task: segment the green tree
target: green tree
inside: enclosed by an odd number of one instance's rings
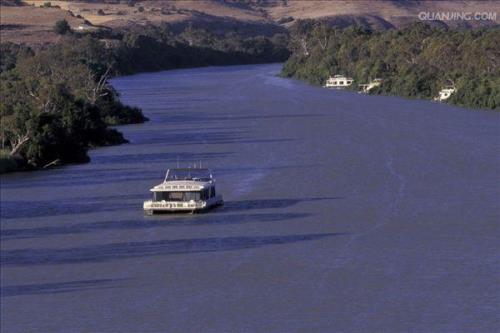
[[[368,31],[359,27],[350,27],[346,29],[330,28],[323,23],[308,20],[295,24],[291,30],[291,46],[292,54],[283,67],[282,75],[302,79],[314,84],[323,84],[328,77],[335,74],[352,75],[356,83],[364,83],[376,78],[383,78],[382,84],[370,92],[376,93],[418,98],[434,98],[444,86],[452,84],[457,90],[447,102],[468,107],[499,109],[498,98],[500,70],[500,43],[500,29],[496,28],[473,30],[447,30],[417,23],[400,30]],[[357,89],[357,85],[353,84],[350,89]]]

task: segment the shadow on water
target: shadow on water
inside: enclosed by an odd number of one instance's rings
[[[184,226],[209,225],[224,225],[263,222],[275,222],[308,217],[311,214],[301,213],[268,213],[266,214],[243,214],[221,215],[217,214],[177,217],[166,219],[164,216],[150,217],[146,220],[133,220],[111,221],[84,223],[74,225],[60,226],[53,226],[25,229],[6,229],[2,230],[0,237],[2,241],[29,238],[37,238],[46,236],[87,233],[96,231],[117,230],[127,230]]]
[[[144,170],[126,170],[118,171],[96,170],[79,170],[77,171],[61,170],[61,175],[56,177],[50,175],[44,179],[34,179],[31,183],[27,182],[19,182],[7,184],[3,188],[16,189],[28,186],[31,188],[44,187],[48,186],[53,187],[69,187],[81,185],[98,185],[112,183],[122,183],[136,181],[158,179],[158,177],[162,178],[164,175],[164,171],[156,175],[145,174]]]
[[[1,251],[1,266],[9,266],[51,265],[64,264],[93,263],[106,262],[114,260],[167,255],[198,253],[228,251],[257,248],[265,246],[286,244],[323,239],[329,237],[347,235],[344,233],[325,233],[321,234],[310,234],[294,235],[238,237],[208,238],[202,238],[171,240],[165,240],[145,242],[131,242],[92,246],[59,249],[45,249],[33,248]]]
[[[145,188],[144,194],[67,198],[56,200],[3,200],[1,204],[0,217],[4,219],[21,218],[30,218],[48,216],[69,215],[83,213],[114,211],[129,209],[140,209],[141,201],[150,195]],[[38,186],[65,187],[79,185],[92,185],[117,181],[123,182],[161,180],[164,176],[163,169],[159,174],[148,175],[142,170],[130,170],[124,169],[120,171],[114,170],[110,172],[99,170],[63,170],[62,175],[54,176],[49,175],[45,178],[28,182],[31,189]],[[278,208],[297,203],[288,200],[311,201],[340,198],[311,198],[309,199],[283,199],[261,200],[257,202],[228,202],[224,211],[263,208]],[[216,175],[246,175],[256,172],[315,167],[312,165],[286,165],[288,166],[252,167],[224,168],[217,169]],[[20,183],[2,184],[3,187],[22,188],[27,185],[21,179]],[[132,200],[128,202],[123,200]]]
[[[119,280],[111,279],[100,279],[98,280],[86,280],[56,283],[36,284],[23,285],[5,286],[0,289],[0,297],[5,297],[40,294],[52,294],[72,292],[76,291],[100,289],[111,288],[117,288],[111,285],[114,282]]]
[[[2,229],[0,239],[4,241],[16,239],[45,237],[44,236],[86,233],[102,230],[113,230],[155,228],[160,227],[209,225],[224,225],[263,222],[275,222],[308,217],[312,214],[305,213],[281,212],[277,213],[241,214],[223,214],[229,212],[243,212],[248,210],[271,209],[284,209],[302,203],[342,199],[338,197],[320,197],[318,198],[283,199],[268,199],[233,201],[227,202],[222,206],[205,215],[162,216],[152,217],[142,220],[130,220],[95,222],[21,229]],[[85,198],[86,202],[79,205],[69,206],[65,204],[52,205],[48,211],[46,205],[44,211],[33,207],[31,212],[24,211],[24,217],[48,215],[69,214],[73,211],[77,214],[82,213],[82,209],[86,209],[90,212],[96,209],[89,201],[95,200],[112,199],[118,200],[127,199],[134,199],[141,196],[131,195],[113,196]],[[2,213],[8,216],[20,216],[9,211]],[[100,207],[104,209],[114,209],[119,207]],[[79,200],[70,200],[74,202]]]
[[[162,115],[158,118],[165,122],[171,124],[182,124],[186,123],[193,124],[199,123],[200,124],[205,125],[211,122],[215,122],[218,124],[222,121],[239,121],[256,120],[260,119],[264,120],[275,119],[279,120],[290,119],[296,119],[305,118],[309,119],[312,117],[321,117],[332,116],[327,114],[313,114],[309,113],[297,114],[286,114],[260,115],[236,115],[233,113],[221,113],[217,114],[211,113],[208,115],[205,113],[195,113],[191,112],[190,114],[186,113],[170,113],[166,116]]]
[[[58,200],[26,201],[3,201],[1,207],[0,216],[2,219],[23,218],[29,218],[49,216],[68,215],[124,210],[136,206],[140,209],[140,204],[134,204],[136,201],[145,197],[145,195],[114,195],[112,196],[93,197],[71,198]],[[125,200],[133,200],[132,202]]]
[[[140,209],[140,200],[146,198],[147,194],[129,195],[119,195],[96,197],[81,197],[55,200],[29,201],[4,201],[1,206],[0,215],[1,219],[26,218],[31,218],[48,216],[71,215],[100,212],[104,212],[117,211],[131,209]],[[242,201],[227,201],[223,207],[217,209],[218,212],[240,211],[254,209],[283,208],[295,205],[301,202],[309,202],[325,200],[341,199],[336,197],[326,198],[286,199],[250,200]],[[2,230],[2,239],[4,232]]]
[[[217,211],[225,212],[230,211],[238,211],[256,209],[284,208],[290,207],[303,202],[311,202],[342,199],[341,197],[322,197],[318,198],[314,198],[292,199],[267,199],[253,200],[231,201],[226,201],[223,206],[217,209]]]

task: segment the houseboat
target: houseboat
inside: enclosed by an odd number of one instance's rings
[[[215,180],[212,176],[210,170],[202,168],[177,168],[167,170],[164,181],[150,189],[152,193],[152,200],[144,201],[143,208],[146,214],[151,215],[156,213],[183,212],[193,213],[207,210],[223,204],[223,199],[221,195],[216,192]]]
[[[451,86],[446,86],[448,87],[445,87],[439,91],[439,95],[433,99],[436,101],[443,101],[448,99],[455,91],[456,90],[455,87]]]
[[[380,86],[382,82],[382,79],[378,78],[375,78],[375,79],[366,84],[361,84],[358,86],[362,89],[358,92],[363,93],[369,93],[369,91],[376,87]]]
[[[347,77],[343,75],[336,75],[334,76],[329,78],[326,82],[324,86],[326,88],[336,88],[336,89],[348,87],[348,86],[352,85],[353,81],[353,79],[349,77]]]

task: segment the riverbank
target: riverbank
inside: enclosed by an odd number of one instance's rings
[[[17,171],[19,170],[18,163],[14,157],[6,150],[0,150],[0,174],[4,173]]]
[[[296,25],[291,32],[292,54],[285,64],[281,73],[285,77],[292,77],[317,85],[324,85],[328,78],[337,75],[350,77],[355,81],[347,89],[360,90],[361,84],[367,84],[376,79],[381,79],[381,84],[371,89],[368,93],[423,99],[433,99],[439,96],[441,90],[446,87],[452,87],[453,93],[445,102],[450,104],[471,108],[500,111],[500,64],[497,55],[500,51],[500,47],[497,42],[500,38],[500,29],[494,27],[477,30],[459,30],[432,27],[423,23],[416,23],[400,30],[371,31],[358,27],[339,29],[330,27],[324,22],[307,20]]]
[[[139,123],[146,121],[140,109],[123,105],[119,100],[119,96],[106,82],[113,76],[170,69],[216,65],[228,65],[283,61],[288,55],[285,35],[247,37],[236,34],[217,36],[201,29],[188,28],[177,35],[172,35],[167,26],[108,32],[107,36],[100,36],[102,32],[85,34],[73,33],[63,37],[60,42],[48,48],[34,50],[22,45],[1,44],[2,98],[5,102],[0,111],[2,118],[2,149],[7,149],[17,160],[22,159],[23,163],[13,163],[15,158],[2,158],[0,171],[7,172],[22,169],[34,170],[51,166],[88,161],[87,150],[94,147],[125,143],[126,139],[116,130],[108,126]]]

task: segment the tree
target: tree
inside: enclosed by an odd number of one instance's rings
[[[71,32],[71,28],[68,22],[64,19],[56,22],[54,26],[54,31],[58,34],[63,35],[69,32]]]
[[[383,78],[383,83],[369,93],[396,95],[418,98],[433,98],[438,94],[439,90],[453,82],[456,89],[455,93],[445,102],[469,107],[499,109],[500,89],[498,77],[500,77],[500,45],[497,41],[500,37],[500,30],[494,28],[479,30],[447,30],[417,23],[400,30],[371,31],[355,26],[344,29],[330,28],[326,25],[309,20],[296,23],[291,29],[290,46],[292,54],[283,67],[281,75],[302,79],[314,84],[322,84],[328,76],[339,73],[351,75],[357,83],[369,82],[375,78]],[[353,84],[350,89],[356,89],[357,85]]]
[[[272,37],[250,37],[237,33],[222,35],[190,26],[181,35],[168,24],[158,25],[134,26],[118,34],[72,34],[50,47],[35,50],[11,44],[2,44],[0,48],[0,145],[4,155],[14,154],[27,167],[47,167],[56,162],[85,161],[87,148],[124,142],[123,135],[107,126],[112,125],[139,123],[147,120],[138,108],[125,106],[119,101],[117,92],[106,82],[112,75],[183,67],[284,61],[288,55],[287,47],[288,35],[278,33]],[[98,39],[103,37],[115,39],[118,47],[108,48]],[[67,33],[70,29],[67,21],[56,24],[58,33]]]

